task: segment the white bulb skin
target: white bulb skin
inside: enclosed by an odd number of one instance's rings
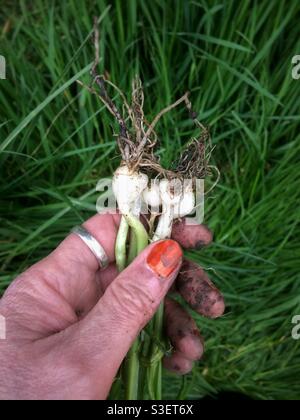
[[[195,206],[195,196],[193,191],[185,191],[183,195],[180,202],[176,205],[175,205],[173,209],[174,211],[173,218],[178,218],[183,217],[189,214],[194,210]]]
[[[164,179],[160,181],[160,186],[159,184],[161,198],[162,202],[167,206],[173,206],[178,205],[180,201],[182,196],[182,184],[180,180],[178,179],[174,179],[170,181],[168,179]]]
[[[142,204],[142,200],[140,195],[135,201],[131,209],[132,214],[136,217],[139,218],[141,213]]]
[[[153,239],[155,241],[162,239],[170,238],[172,230],[172,224],[174,216],[174,207],[179,206],[182,196],[183,192],[183,188],[182,183],[179,179],[168,180],[168,179],[161,180],[159,185],[160,193],[162,204],[162,213],[159,220]]]
[[[157,208],[161,205],[161,199],[160,194],[159,183],[157,182],[153,182],[152,180],[150,187],[147,187],[143,192],[143,198],[146,204],[150,206],[150,207]]]
[[[195,206],[195,195],[194,195],[192,182],[184,182],[183,184],[178,180],[169,181],[165,179],[160,182],[160,188],[162,203],[162,209],[163,211],[153,238],[154,241],[171,237],[173,220],[177,218],[186,216],[192,212]]]
[[[148,176],[142,173],[130,170],[127,166],[123,165],[118,168],[115,172],[113,177],[112,186],[113,191],[118,203],[120,210],[124,215],[130,213],[132,208],[135,204],[137,200],[141,195],[144,189],[147,188],[148,182]]]
[[[170,207],[166,207],[160,217],[158,223],[157,227],[152,240],[154,242],[160,240],[166,239],[171,237],[173,220],[172,208]]]

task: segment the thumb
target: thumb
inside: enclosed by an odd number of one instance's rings
[[[76,356],[82,358],[84,364],[90,363],[92,372],[96,380],[100,381],[101,386],[97,389],[104,389],[103,399],[109,391],[113,380],[119,368],[131,345],[141,330],[153,316],[170,288],[178,273],[182,262],[182,251],[179,245],[174,240],[165,240],[150,245],[134,260],[132,264],[117,277],[107,289],[104,295],[96,306],[75,328],[76,339],[71,340],[76,346]]]

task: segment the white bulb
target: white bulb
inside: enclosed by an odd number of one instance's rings
[[[176,218],[183,217],[189,214],[194,210],[195,206],[195,196],[193,192],[194,191],[185,191],[183,195],[181,200],[178,204],[174,206],[174,210],[173,217]]]
[[[131,209],[134,205],[136,201],[141,195],[143,191],[148,185],[148,176],[142,173],[136,172],[131,171],[127,166],[120,166],[115,172],[113,177],[112,186],[113,191],[118,203],[120,209],[123,214],[129,213]]]
[[[159,186],[160,190],[162,202],[168,206],[172,206],[176,205],[180,202],[182,195],[183,191],[182,186],[182,182],[178,179],[173,179],[170,181],[166,179],[162,179]]]
[[[153,181],[152,179],[150,187],[146,188],[143,192],[143,198],[146,204],[156,209],[160,207],[161,201],[159,185],[159,181]]]
[[[153,240],[165,239],[171,237],[173,220],[179,217],[183,217],[188,214],[191,213],[195,206],[195,196],[193,190],[193,186],[191,181],[182,183],[179,179],[174,179],[170,181],[165,179],[160,182],[160,192],[162,203],[162,213],[156,230],[154,235]]]

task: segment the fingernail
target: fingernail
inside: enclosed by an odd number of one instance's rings
[[[150,268],[159,276],[165,278],[171,275],[173,271],[177,268],[182,258],[182,251],[179,245],[175,241],[171,240],[167,240],[160,242],[153,247],[147,258],[147,263]]]

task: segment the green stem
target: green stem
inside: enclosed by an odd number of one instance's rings
[[[137,400],[139,396],[138,394],[139,388],[139,360],[140,336],[135,341],[133,345],[127,355],[124,364],[124,372],[125,392],[125,396],[126,400]],[[131,235],[130,242],[133,241],[133,242],[130,246],[129,260],[134,258],[147,247],[148,243],[148,235],[146,230],[143,225],[138,218],[130,214],[126,214],[124,217],[128,226],[130,226],[131,230]],[[125,248],[125,254],[126,252],[126,246]],[[124,260],[121,258],[122,262]]]
[[[137,255],[137,240],[135,232],[131,229],[130,234],[130,239],[129,248],[128,252],[127,265],[131,264],[136,257]]]
[[[129,228],[126,218],[122,216],[120,224],[116,241],[115,248],[116,264],[119,272],[123,271],[125,269],[126,265],[126,245]]]
[[[142,364],[143,368],[140,371],[139,380],[140,384],[139,389],[139,400],[144,400],[145,398],[145,387],[147,383],[147,373],[148,365],[149,353],[149,349],[151,344],[151,340],[152,332],[148,329],[150,328],[150,324],[148,324],[143,332],[142,331],[141,337],[144,340],[141,340],[141,349],[140,356],[141,354]]]
[[[129,226],[131,227],[135,234],[136,238],[137,255],[143,251],[147,246],[149,241],[148,234],[144,226],[137,217],[133,216],[133,215],[129,213],[125,215],[124,216]]]
[[[125,400],[138,400],[139,382],[139,355],[138,355],[140,343],[139,336],[135,341],[128,353],[125,360],[124,365],[125,392]]]
[[[116,254],[117,264],[120,271],[124,269],[127,261],[129,263],[147,247],[149,238],[146,230],[143,225],[137,217],[129,213],[123,215],[121,222],[116,245]],[[161,344],[163,336],[163,325],[164,307],[162,303],[150,324],[149,329],[152,333],[152,343],[148,343],[149,347],[148,359],[150,363],[147,370],[147,379],[149,395],[151,399],[158,400],[162,400],[162,361],[163,353]],[[124,363],[125,400],[138,400],[140,388],[139,355],[141,342],[139,336],[134,343],[127,356]],[[130,243],[128,259],[126,262],[126,244],[129,226],[131,229]],[[141,374],[141,379],[144,377]]]
[[[162,400],[162,361],[163,353],[162,349],[163,331],[164,305],[165,304],[161,303],[158,310],[153,318],[151,322],[152,326],[152,333],[153,335],[149,358],[150,363],[148,369],[148,388],[149,394],[151,399],[156,400]]]

